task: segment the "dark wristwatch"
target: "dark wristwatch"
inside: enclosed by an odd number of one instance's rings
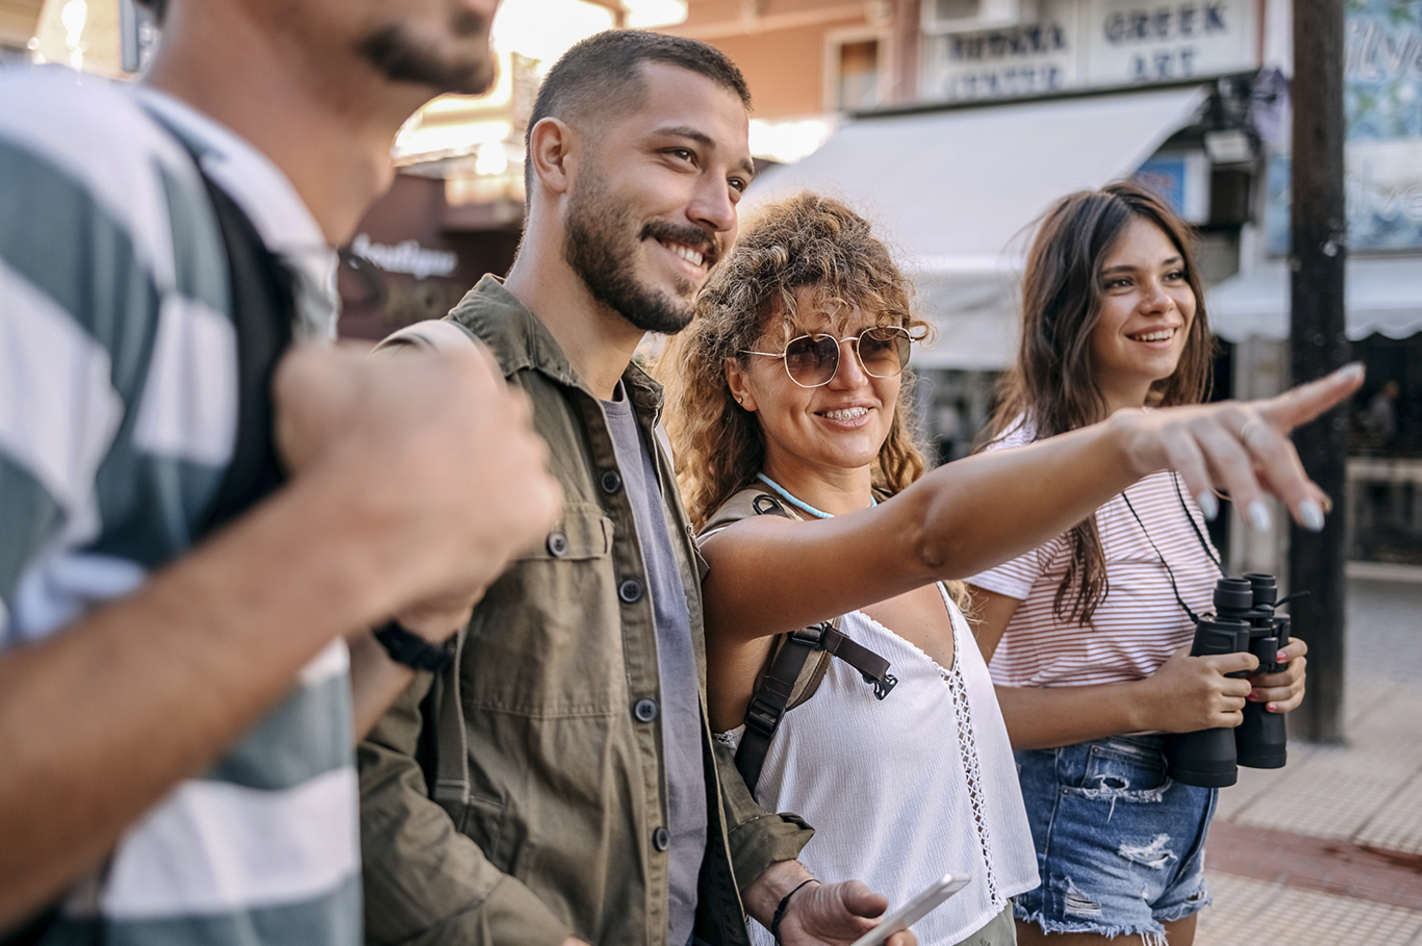
[[[376,639],[384,648],[391,659],[398,663],[420,670],[438,672],[446,668],[453,659],[457,632],[441,645],[435,645],[404,627],[393,619],[373,631]]]

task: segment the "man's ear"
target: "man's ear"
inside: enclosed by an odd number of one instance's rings
[[[536,177],[543,187],[556,194],[564,194],[569,190],[571,174],[570,159],[577,146],[578,135],[572,128],[560,119],[549,117],[539,121],[530,132],[528,156]]]
[[[741,407],[750,412],[756,412],[755,400],[746,381],[744,368],[738,360],[732,357],[727,357],[724,362],[724,369],[729,389],[733,397]]]

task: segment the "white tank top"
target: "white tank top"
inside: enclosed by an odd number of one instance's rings
[[[1035,856],[1007,734],[985,664],[962,614],[944,593],[954,632],[954,666],[946,671],[919,648],[859,611],[843,616],[841,632],[887,659],[897,684],[882,702],[854,668],[834,658],[814,697],[786,714],[769,750],[755,796],[770,811],[796,811],[817,829],[799,858],[816,876],[830,880],[860,879],[897,908],[945,873],[970,874],[971,884],[912,926],[921,946],[957,944],[1001,912],[1010,897],[1038,886]],[[774,943],[767,930],[750,920],[751,939],[760,946]],[[735,746],[744,728],[740,727],[717,737]]]

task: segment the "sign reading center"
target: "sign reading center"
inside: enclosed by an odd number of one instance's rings
[[[1136,83],[1170,82],[1245,70],[1255,67],[1256,0],[1178,0],[1172,4],[1145,0],[1041,0],[1034,21],[974,31],[957,31],[925,34],[922,85],[926,97],[947,100],[1015,97],[1079,88],[1114,87]]]

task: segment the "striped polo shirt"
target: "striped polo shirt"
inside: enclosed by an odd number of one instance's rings
[[[1198,614],[1210,609],[1213,590],[1220,573],[1201,543],[1208,542],[1203,515],[1182,484],[1178,495],[1173,473],[1161,472],[1146,477],[1096,510],[1110,588],[1087,626],[1058,620],[1053,612],[1055,596],[1072,558],[1070,533],[1063,534],[1017,558],[967,579],[971,584],[1021,601],[990,662],[990,672],[997,685],[1042,687],[1116,683],[1142,679],[1155,673],[1173,652],[1193,639],[1194,625],[1174,599],[1170,572],[1183,600]],[[1032,430],[1019,421],[991,449],[1009,448],[1032,442]],[[1123,496],[1128,498],[1140,522],[1132,514]],[[1073,601],[1074,589],[1068,592],[1067,605]]]
[[[231,456],[237,424],[237,354],[225,249],[191,150],[296,274],[299,336],[329,335],[334,325],[333,259],[315,222],[279,171],[241,139],[176,101],[53,67],[0,70],[0,313],[0,651],[57,634],[91,608],[136,590],[149,574],[186,552]],[[205,775],[182,783],[130,829],[101,871],[73,888],[44,943],[356,944],[360,939],[358,829],[347,650],[336,641],[303,670],[294,691]]]

